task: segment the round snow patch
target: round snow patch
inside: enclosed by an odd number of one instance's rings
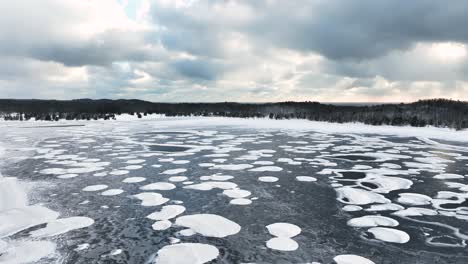
[[[192,215],[188,215],[182,216],[177,218],[175,223],[180,226],[187,227],[204,236],[211,237],[225,237],[231,235],[237,234],[241,230],[241,226],[234,222],[228,219],[218,215],[210,214],[196,214]]]
[[[181,264],[183,263],[200,264],[206,263],[213,260],[217,258],[219,254],[219,250],[215,247],[211,245],[198,243],[180,243],[166,246],[159,250],[156,257],[155,262],[157,264]]]
[[[298,249],[298,243],[295,241],[289,238],[285,237],[276,237],[271,239],[266,242],[266,246],[271,249],[283,251],[293,251],[297,249]]]

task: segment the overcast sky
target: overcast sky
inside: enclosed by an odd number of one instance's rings
[[[169,102],[230,101],[253,102],[296,100],[301,101],[351,102],[410,101],[425,98],[443,97],[468,101],[468,29],[468,0],[436,0],[263,0],[74,0],[2,0],[0,4],[0,98],[44,98],[63,99],[86,98],[132,98]]]

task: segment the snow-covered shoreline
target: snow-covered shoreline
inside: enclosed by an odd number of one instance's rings
[[[162,115],[151,115],[140,118],[127,114],[116,116],[116,120],[70,120],[48,121],[0,121],[1,126],[26,127],[33,127],[46,126],[44,127],[71,125],[94,125],[102,123],[110,125],[125,122],[154,122],[159,121],[166,125],[183,127],[204,126],[214,126],[212,125],[244,127],[258,129],[272,129],[302,131],[312,131],[324,133],[345,134],[351,133],[362,134],[372,134],[391,135],[403,137],[412,137],[452,141],[468,142],[468,129],[458,130],[447,128],[442,128],[429,126],[425,127],[397,126],[381,125],[377,126],[358,123],[335,123],[300,119],[280,120],[274,120],[267,118],[242,118],[220,117],[169,117]]]

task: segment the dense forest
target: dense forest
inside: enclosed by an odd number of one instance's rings
[[[408,125],[421,127],[429,125],[440,127],[448,127],[458,129],[468,128],[468,102],[440,99],[422,100],[412,103],[370,105],[360,106],[323,104],[316,102],[287,102],[255,104],[251,103],[233,103],[229,102],[217,103],[156,103],[139,100],[109,100],[105,99],[99,100],[86,99],[70,100],[32,100],[0,99],[0,118],[7,120],[27,120],[31,119],[56,121],[62,119],[72,120],[113,119],[117,115],[128,113],[140,117],[150,114],[164,114],[168,116],[218,116],[247,118],[252,117],[265,117],[273,119],[303,119],[344,123],[345,122],[360,122],[375,125],[393,125],[397,126]]]

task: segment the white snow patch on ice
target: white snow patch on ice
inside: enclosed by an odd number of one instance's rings
[[[339,255],[333,258],[334,261],[338,264],[375,264],[374,262],[366,258],[360,256],[348,254],[344,254],[346,255]]]
[[[285,237],[276,237],[272,238],[266,242],[266,246],[271,249],[282,251],[293,251],[297,250],[299,246],[297,242],[289,238]]]
[[[165,205],[167,206],[163,206],[161,210],[156,212],[154,212],[147,216],[147,218],[154,220],[168,220],[173,218],[185,212],[185,207],[180,205]]]
[[[291,238],[300,234],[301,232],[301,228],[296,225],[288,223],[275,223],[267,226],[266,227],[270,234],[274,236],[279,237]]]
[[[408,242],[410,239],[409,235],[406,232],[399,230],[391,228],[379,227],[372,227],[367,231],[373,234],[376,239],[380,240],[385,242],[398,243],[402,244]]]
[[[129,177],[125,179],[121,182],[128,183],[137,183],[142,182],[146,180],[146,178],[142,177]]]
[[[302,182],[314,182],[318,180],[314,177],[306,176],[296,176],[296,180]]]
[[[236,234],[241,230],[241,226],[234,222],[228,219],[218,215],[212,214],[196,214],[192,215],[188,215],[182,216],[177,218],[175,223],[180,226],[187,227],[204,236],[211,237],[216,237],[220,238]]]
[[[154,262],[157,264],[182,264],[186,263],[195,264],[201,264],[206,263],[213,260],[217,258],[219,254],[219,250],[215,247],[211,245],[198,243],[180,243],[166,246],[162,248],[158,251],[157,256]]]
[[[347,223],[349,226],[356,227],[369,227],[384,226],[388,226],[392,227],[397,226],[399,225],[398,221],[388,217],[375,215],[366,215],[368,216],[364,216],[350,219]]]
[[[81,190],[88,192],[98,191],[103,190],[108,188],[108,186],[103,184],[100,184],[96,185],[91,185],[84,188]]]
[[[144,192],[136,195],[134,195],[134,197],[142,201],[141,205],[144,206],[158,206],[163,204],[170,200],[166,198],[161,195],[161,194],[153,192]]]
[[[148,191],[151,190],[171,190],[176,188],[176,186],[174,184],[166,182],[155,182],[157,183],[153,183],[145,185],[139,188],[142,190]]]
[[[59,235],[73,230],[87,227],[93,224],[94,220],[88,217],[83,217],[77,216],[75,217],[63,218],[52,221],[47,223],[46,227],[30,232],[32,237],[47,237]]]
[[[262,182],[277,182],[279,179],[277,177],[269,176],[261,176],[263,177],[259,177],[258,180]]]

